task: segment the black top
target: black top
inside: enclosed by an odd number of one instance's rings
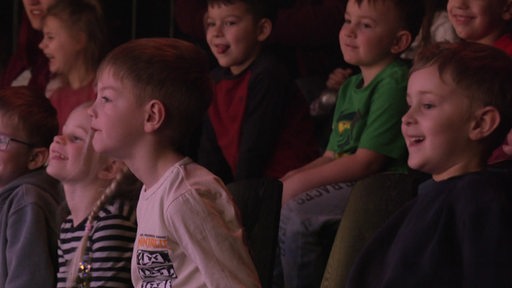
[[[420,185],[418,196],[390,219],[365,248],[352,268],[347,287],[512,287],[512,230],[511,179],[505,172],[495,171],[481,171],[460,176],[439,182],[429,180]]]

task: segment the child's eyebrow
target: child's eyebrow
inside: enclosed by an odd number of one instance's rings
[[[111,90],[116,92],[119,91],[119,88],[112,86],[103,86],[99,89],[97,90],[103,92],[106,90]]]

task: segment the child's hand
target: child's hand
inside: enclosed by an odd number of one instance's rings
[[[327,88],[333,89],[337,91],[346,80],[353,72],[352,69],[348,68],[337,68],[331,72],[326,83]]]

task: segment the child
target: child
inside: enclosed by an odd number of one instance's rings
[[[506,174],[485,170],[486,160],[495,147],[499,145],[511,126],[512,117],[512,60],[504,53],[490,46],[474,43],[438,44],[419,53],[412,68],[408,86],[408,102],[411,109],[402,117],[402,130],[409,152],[408,164],[413,168],[431,174],[434,178],[420,185],[417,198],[399,212],[379,231],[360,256],[352,271],[347,287],[509,287],[512,282],[512,248],[512,206],[510,190],[511,183]]]
[[[42,18],[46,11],[47,7],[55,2],[55,0],[23,0],[24,11],[21,15],[21,21],[17,41],[16,49],[10,58],[7,65],[0,75],[0,88],[12,86],[27,86],[44,92],[50,77],[47,59],[37,46],[42,38]]]
[[[181,153],[189,142],[189,138],[199,126],[206,112],[212,92],[208,72],[206,55],[198,48],[189,43],[176,39],[156,38],[133,40],[114,49],[101,64],[98,73],[97,98],[89,112],[92,116],[93,144],[95,150],[124,161],[130,169],[144,184],[137,207],[138,230],[132,258],[132,281],[135,287],[260,287],[258,277],[246,247],[243,242],[242,231],[234,204],[221,180],[202,167],[194,163]]]
[[[408,66],[399,59],[400,54],[408,48],[414,36],[419,30],[423,13],[423,6],[415,1],[389,0],[348,0],[344,23],[339,34],[341,50],[346,62],[359,67],[362,72],[349,78],[340,89],[334,113],[332,130],[327,148],[323,156],[304,166],[289,173],[283,179],[283,208],[281,213],[280,238],[281,259],[285,286],[292,287],[319,287],[332,242],[351,190],[352,183],[377,172],[407,172],[405,144],[400,135],[400,118],[406,110],[405,92]]]
[[[113,287],[131,287],[130,274],[130,267],[131,255],[136,232],[135,213],[135,202],[112,197],[122,188],[126,188],[122,184],[130,179],[128,173],[121,162],[109,159],[93,151],[90,141],[92,134],[90,130],[91,119],[87,113],[87,108],[91,105],[87,103],[76,108],[70,115],[63,128],[63,134],[55,137],[50,147],[50,158],[47,169],[48,174],[61,181],[65,195],[70,214],[61,225],[58,247],[59,267],[57,278],[57,287]],[[127,194],[132,194],[141,187],[133,187],[120,192]]]
[[[464,1],[458,0],[448,0],[447,8],[449,18],[458,36],[463,40],[484,44],[491,45],[500,49],[512,56],[512,33],[511,29],[512,9],[512,0],[489,0],[485,1],[471,0]],[[512,130],[502,146],[498,147],[491,156],[488,162],[492,165],[503,161],[512,159]]]
[[[287,172],[308,162],[318,155],[319,147],[317,146],[313,130],[313,123],[309,116],[307,104],[296,88],[283,67],[267,51],[263,51],[263,42],[269,37],[271,30],[270,10],[257,1],[237,0],[233,1],[217,0],[209,0],[206,24],[206,36],[209,47],[221,67],[211,72],[214,83],[214,93],[198,154],[198,162],[227,182],[250,178],[263,177],[280,178]]]
[[[489,0],[485,1],[475,0],[448,0],[447,8],[449,19],[453,26],[458,37],[467,41],[476,42],[494,46],[505,51],[507,54],[512,55],[512,34],[510,29],[510,25],[512,17],[512,0]]]
[[[9,87],[0,90],[0,277],[0,287],[55,287],[55,279],[57,260],[57,242],[58,228],[56,211],[60,201],[58,190],[58,182],[46,174],[43,168],[48,158],[48,147],[58,130],[56,111],[42,92],[38,93],[26,87]]]
[[[95,96],[93,84],[97,67],[105,51],[105,28],[100,7],[94,0],[59,0],[55,5],[50,6],[44,19],[43,31],[45,36],[40,46],[49,60],[49,68],[51,72],[58,75],[63,84],[50,95],[50,100],[56,108],[58,113],[59,125],[61,129],[71,111],[77,106],[85,102],[94,100]]]

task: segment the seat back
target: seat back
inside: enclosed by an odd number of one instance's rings
[[[322,281],[321,288],[337,288],[344,287],[352,266],[359,254],[378,229],[398,210],[406,203],[414,198],[417,192],[417,187],[419,183],[426,179],[424,174],[418,173],[380,173],[361,180],[353,187],[336,235]]]
[[[238,207],[240,212],[244,229],[244,236],[260,279],[262,287],[271,287],[272,283],[272,278],[277,246],[282,193],[282,184],[279,180],[262,178],[263,179],[252,179],[236,181],[227,185],[228,189],[232,195],[234,201]]]

